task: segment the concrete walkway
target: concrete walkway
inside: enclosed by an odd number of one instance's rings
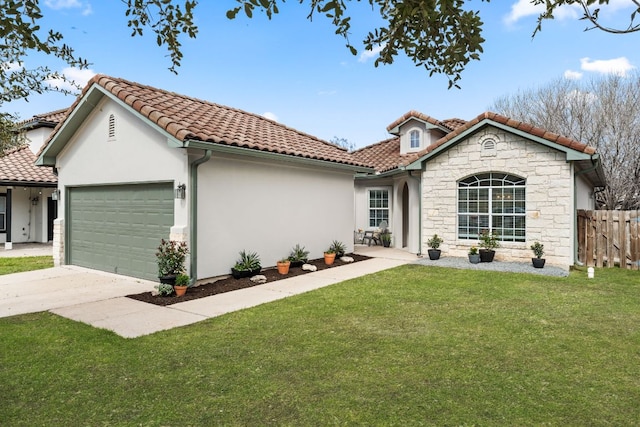
[[[48,310],[58,315],[112,331],[123,337],[133,338],[172,328],[191,324],[213,317],[277,300],[415,261],[417,256],[400,250],[378,247],[357,246],[355,252],[374,257],[373,259],[293,277],[254,287],[162,307],[123,297],[125,295],[151,291],[157,283],[71,266],[59,267],[50,269],[0,276],[0,317]]]

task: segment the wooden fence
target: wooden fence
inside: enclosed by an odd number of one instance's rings
[[[578,210],[578,258],[584,265],[602,267],[617,267],[636,270],[640,269],[640,211],[612,211],[598,210],[592,211]]]

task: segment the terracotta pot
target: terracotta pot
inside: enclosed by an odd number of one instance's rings
[[[331,265],[334,263],[336,256],[336,254],[334,253],[324,253],[324,260],[326,265]]]
[[[281,275],[285,275],[288,274],[291,262],[290,261],[282,262],[278,261],[280,262],[277,262],[277,267],[278,271]]]
[[[174,285],[174,290],[175,292],[177,297],[181,297],[182,296],[186,293],[187,289],[187,286],[184,286]]]

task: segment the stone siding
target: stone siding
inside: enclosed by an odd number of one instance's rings
[[[457,239],[457,191],[458,181],[471,175],[492,172],[500,172],[516,175],[526,179],[526,242],[501,242],[501,247],[496,252],[496,260],[529,262],[533,255],[530,246],[536,240],[544,244],[547,263],[568,269],[573,263],[574,231],[573,192],[573,181],[571,167],[564,154],[545,146],[495,128],[488,128],[473,135],[428,161],[423,176],[423,254],[427,251],[426,241],[436,233],[445,240],[442,246],[443,256],[466,257],[469,248],[474,245],[479,246],[477,241]],[[493,152],[483,151],[481,142],[490,135],[497,143]]]

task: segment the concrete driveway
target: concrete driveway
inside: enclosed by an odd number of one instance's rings
[[[92,270],[74,266],[65,266],[0,276],[0,317],[4,317],[27,313],[51,310],[92,302],[102,301],[130,294],[134,294],[153,290],[156,283],[149,281]]]

